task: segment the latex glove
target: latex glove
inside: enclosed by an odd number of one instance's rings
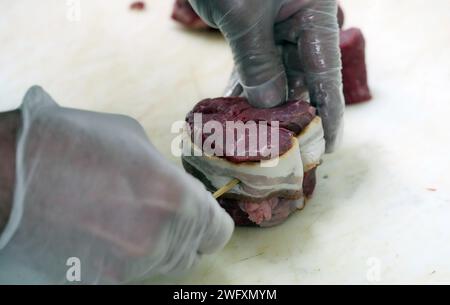
[[[304,88],[307,84],[312,103],[317,109],[323,121],[328,152],[332,152],[339,141],[343,126],[344,100],[342,90],[341,63],[339,44],[339,31],[337,17],[337,0],[189,0],[198,14],[211,26],[220,29],[231,47],[240,84],[250,103],[256,107],[269,108],[285,102],[287,98],[293,98],[304,93]],[[234,88],[227,93],[238,93],[240,88]]]
[[[17,148],[17,179],[11,219],[0,239],[0,263],[9,266],[9,261],[44,274],[48,281],[54,283],[66,283],[67,259],[73,257],[81,259],[81,283],[121,283],[148,278],[158,274],[185,270],[193,265],[201,255],[215,252],[221,249],[230,238],[234,226],[231,219],[201,183],[164,159],[150,143],[144,131],[136,121],[125,116],[95,113],[59,107],[40,87],[34,87],[27,93],[22,106],[22,127]],[[28,282],[28,277],[22,275],[22,280]]]

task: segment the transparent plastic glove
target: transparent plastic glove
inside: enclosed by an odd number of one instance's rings
[[[221,30],[231,47],[234,57],[236,69],[241,89],[228,87],[227,93],[243,92],[253,106],[264,108],[274,107],[293,97],[304,94],[306,85],[313,105],[316,106],[323,121],[327,143],[327,152],[332,152],[340,141],[343,127],[344,100],[342,90],[341,63],[339,45],[339,30],[337,16],[337,4],[336,0],[200,0],[189,0],[197,12],[208,24]]]
[[[121,283],[143,279],[163,273],[183,271],[192,266],[202,254],[208,254],[220,250],[229,240],[234,226],[232,220],[205,189],[201,183],[164,159],[150,143],[143,130],[137,122],[125,116],[95,113],[59,107],[40,87],[33,87],[25,96],[22,107],[22,125],[17,148],[17,180],[12,215],[9,223],[0,238],[0,263],[10,261],[45,275],[46,280],[55,283],[65,283],[68,259],[74,257],[81,261],[81,283]],[[22,276],[21,280],[28,281],[27,276]]]

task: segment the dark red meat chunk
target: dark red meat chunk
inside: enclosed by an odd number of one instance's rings
[[[311,197],[314,192],[316,184],[316,168],[315,168],[311,170],[305,173],[304,172],[303,185],[303,192],[305,197]]]
[[[274,121],[278,121],[281,127],[289,130],[298,135],[314,118],[316,115],[316,110],[309,103],[302,101],[291,101],[284,105],[275,108],[267,109],[262,109],[250,108],[240,113],[235,119],[240,120],[245,122],[250,120],[257,121],[265,121],[269,122]]]
[[[205,122],[209,120],[226,121],[232,120],[237,121],[239,120],[244,122],[253,121],[259,122],[260,121],[278,121],[280,126],[291,131],[296,134],[300,133],[316,116],[316,110],[307,102],[299,100],[295,101],[290,101],[278,107],[267,109],[255,108],[250,105],[246,98],[236,97],[206,99],[198,103],[187,116],[187,121],[191,123],[194,113],[202,113]]]
[[[372,98],[368,84],[365,54],[365,39],[360,29],[356,28],[352,28],[347,30],[341,31],[340,38],[340,45],[342,56],[342,61],[343,69],[342,69],[344,93],[346,104],[354,104],[364,102],[369,100]]]
[[[278,151],[280,156],[285,153],[292,147],[292,138],[294,134],[298,134],[313,120],[316,115],[316,110],[309,103],[302,101],[292,101],[278,107],[270,109],[260,109],[254,108],[249,104],[245,98],[235,97],[225,98],[207,99],[199,102],[187,116],[186,120],[189,124],[191,128],[193,142],[196,138],[198,144],[200,139],[195,137],[202,137],[202,143],[216,131],[209,133],[204,132],[203,128],[205,124],[211,121],[216,121],[220,123],[224,131],[224,136],[227,129],[227,122],[240,122],[244,123],[253,122],[257,123],[255,129],[246,129],[245,134],[241,139],[245,138],[245,150],[236,151],[239,147],[237,144],[238,139],[236,130],[235,133],[234,151],[227,151],[225,148],[225,136],[222,143],[215,143],[215,151],[220,153],[219,157],[223,157],[232,162],[237,163],[259,161],[276,157],[272,155],[265,155],[260,149],[259,141],[265,136],[269,149],[273,147],[271,141],[271,122],[275,121],[279,123],[278,133]],[[197,130],[201,126],[195,126],[194,114],[202,114],[202,130]],[[249,146],[250,138],[258,140],[257,152]],[[258,122],[267,122],[267,131],[261,130]]]
[[[189,28],[194,29],[209,29],[210,27],[199,17],[190,4],[187,0],[176,0],[173,10],[172,15],[172,19],[180,23]]]
[[[133,2],[130,6],[130,9],[135,10],[144,10],[145,8],[145,2],[141,1],[135,1],[137,2]]]

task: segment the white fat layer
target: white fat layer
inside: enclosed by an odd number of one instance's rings
[[[321,117],[316,116],[313,120],[302,132],[297,138],[299,143],[301,156],[304,167],[305,172],[310,170],[319,165],[323,156],[325,152],[325,145],[324,132]]]
[[[292,146],[290,150],[281,156],[276,166],[272,167],[262,167],[260,162],[250,162],[235,164],[225,159],[207,155],[195,156],[201,153],[201,149],[191,142],[189,134],[185,133],[185,143],[190,143],[193,150],[190,156],[183,155],[183,159],[199,171],[206,176],[206,177],[214,187],[219,188],[235,178],[239,179],[241,182],[228,193],[247,196],[255,198],[263,198],[277,191],[302,191],[303,176],[304,170],[297,138],[292,138]],[[279,182],[275,185],[269,181],[265,181],[267,178],[278,178]]]

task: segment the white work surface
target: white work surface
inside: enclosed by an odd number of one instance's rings
[[[446,0],[341,0],[347,16],[346,26],[357,26],[363,28],[368,44],[368,67],[374,98],[372,102],[347,108],[345,138],[340,151],[326,157],[319,171],[317,190],[304,211],[297,213],[281,226],[269,229],[237,229],[231,241],[221,253],[206,257],[190,272],[180,277],[162,277],[149,283],[229,284],[234,283],[450,283],[450,118],[450,2]],[[35,84],[43,86],[61,105],[99,111],[127,114],[140,121],[157,147],[174,162],[180,162],[170,154],[171,124],[176,120],[181,120],[196,102],[203,98],[220,96],[232,67],[230,52],[219,34],[187,32],[169,19],[173,0],[147,0],[147,10],[143,12],[129,11],[129,0],[81,0],[81,20],[76,23],[67,18],[68,2],[61,0],[17,0],[0,2],[0,99],[1,111],[17,106],[28,87]]]

